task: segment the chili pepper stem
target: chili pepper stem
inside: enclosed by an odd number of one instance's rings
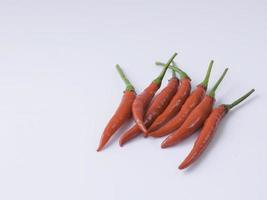
[[[206,90],[208,86],[208,85],[211,72],[214,61],[212,59],[209,64],[208,69],[206,73],[206,75],[204,79],[200,85],[202,85]]]
[[[247,93],[233,102],[234,103],[224,105],[228,111],[229,110],[231,109],[243,101],[252,94],[255,90],[256,89],[253,89],[251,90]]]
[[[116,66],[116,68],[120,76],[124,82],[126,86],[126,90],[129,91],[134,91],[135,89],[134,87],[128,79],[119,65],[118,63]]]
[[[172,77],[175,78],[176,78],[176,74],[175,70],[172,70]]]
[[[177,55],[176,51],[171,58],[170,58],[166,64],[164,64],[164,67],[160,74],[157,78],[152,81],[157,84],[161,84],[163,77],[164,77],[167,70],[169,66],[173,60]]]
[[[210,91],[208,95],[212,97],[216,96],[215,95],[216,90],[224,78],[228,70],[228,68],[226,68],[223,73],[219,79],[215,84],[211,90]]]
[[[173,61],[173,65],[169,66],[169,68],[175,71],[179,74],[181,79],[184,78],[189,78],[191,80],[189,76],[182,70],[179,68],[178,68],[176,64],[175,65]],[[159,61],[155,62],[156,65],[160,66],[164,66],[165,64],[161,62],[157,62]]]

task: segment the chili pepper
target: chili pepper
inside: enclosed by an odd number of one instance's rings
[[[124,123],[132,116],[132,105],[136,96],[135,90],[133,86],[127,78],[118,64],[116,66],[119,74],[124,82],[125,82],[126,88],[123,95],[122,99],[115,113],[110,120],[105,128],[100,140],[99,147],[98,145],[97,151],[98,151],[102,150],[111,137],[121,126]]]
[[[181,127],[171,134],[162,142],[161,147],[164,148],[174,145],[175,143],[179,143],[182,140],[191,135],[202,126],[204,122],[207,118],[212,110],[213,105],[215,100],[215,92],[221,82],[226,74],[228,70],[228,68],[224,70],[224,72],[211,90],[198,105],[189,115]]]
[[[146,127],[149,127],[159,114],[163,112],[163,111],[169,103],[175,94],[177,90],[179,84],[179,80],[176,76],[174,70],[173,73],[172,77],[169,81],[167,86],[153,99],[145,115],[145,121],[144,123]],[[121,146],[128,141],[139,135],[142,132],[137,124],[136,124],[132,127],[122,135],[119,142]]]
[[[169,60],[166,64],[158,77],[152,81],[152,82],[141,94],[137,95],[137,96],[134,101],[132,107],[133,116],[137,125],[138,125],[141,130],[145,133],[147,132],[147,130],[144,124],[144,115],[146,111],[147,107],[151,101],[156,92],[160,87],[164,76],[169,66],[175,57],[176,57],[177,53],[174,53],[174,54]]]
[[[149,136],[156,137],[161,137],[166,135],[174,131],[180,127],[194,108],[200,103],[204,96],[208,85],[209,79],[213,64],[213,59],[209,64],[209,66],[206,75],[204,79],[190,95],[186,100],[178,114],[165,124],[163,126],[156,130],[149,133],[148,134]]]
[[[187,167],[197,160],[205,150],[212,139],[220,122],[224,116],[228,113],[228,111],[251,95],[255,90],[253,89],[240,98],[235,101],[231,104],[223,104],[214,109],[205,122],[203,127],[198,137],[197,138],[191,151],[189,154],[181,164],[178,169],[183,169]]]
[[[191,88],[191,83],[190,85],[191,80],[189,76],[184,72],[180,70],[174,62],[173,61],[174,67],[172,68],[177,70],[177,72],[180,72],[180,84],[179,88],[169,104],[162,114],[157,117],[157,118],[152,124],[149,129],[149,132],[151,132],[159,128],[171,119],[178,113],[188,96],[189,96]],[[163,64],[158,62],[155,64],[161,65]]]

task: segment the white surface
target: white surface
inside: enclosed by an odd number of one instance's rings
[[[262,200],[267,199],[266,189],[267,167],[266,105],[267,5],[267,1],[140,1],[30,1],[0,1],[0,152],[0,200],[42,200],[129,199],[218,199],[253,199]],[[214,59],[215,63],[211,79],[212,85],[225,67],[231,67],[228,74],[217,93],[217,104],[230,102],[254,87],[256,91],[252,98],[226,117],[220,127],[214,140],[201,160],[187,171],[178,171],[177,167],[191,148],[194,137],[171,149],[161,150],[159,146],[162,140],[144,139],[140,137],[123,148],[118,147],[117,140],[113,140],[106,150],[101,153],[95,151],[104,126],[119,103],[124,86],[113,67],[116,63],[120,64],[139,92],[158,74],[160,69],[154,66],[154,60],[166,61],[175,50],[179,53],[177,60],[193,79],[193,87],[202,80],[209,60]]]

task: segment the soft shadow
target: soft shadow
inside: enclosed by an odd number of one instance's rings
[[[170,149],[176,149],[174,148],[180,149],[184,147],[182,146],[186,146],[193,142],[195,140],[197,135],[199,131],[198,129],[197,131],[196,131],[191,135],[181,141],[177,144],[175,144],[166,148],[161,148],[161,144],[169,135],[173,133],[174,132],[172,132],[165,136],[159,137],[148,137],[149,140],[153,140],[154,141],[158,140],[160,141],[160,145],[159,145],[162,150],[166,151]]]
[[[251,102],[259,99],[259,95],[255,95],[238,106],[232,110],[226,115],[225,115],[224,119],[222,119],[221,123],[217,129],[213,139],[212,140],[206,149],[198,159],[190,166],[182,171],[187,174],[196,169],[202,163],[200,162],[206,162],[201,160],[205,160],[209,153],[219,141],[223,137],[223,133],[225,128],[225,123],[226,125],[227,121],[234,117],[236,112],[244,106],[248,106],[246,105],[251,103]],[[181,160],[180,164],[183,160]],[[190,150],[191,152],[191,149]]]

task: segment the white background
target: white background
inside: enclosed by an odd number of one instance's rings
[[[0,0],[0,200],[69,200],[106,199],[114,200],[131,199],[219,199],[266,199],[267,157],[266,111],[267,5],[267,1],[207,1],[151,1],[91,1],[61,1],[57,0],[43,1]],[[176,50],[179,54],[176,60],[185,71],[193,78],[193,87],[203,79],[210,58],[215,60],[214,68],[211,78],[212,85],[226,66],[230,68],[228,75],[217,92],[217,104],[230,102],[252,88],[256,88],[256,92],[248,101],[231,112],[223,121],[213,141],[200,161],[186,171],[180,171],[176,168],[192,147],[194,136],[174,148],[164,150],[160,149],[161,139],[145,139],[141,137],[120,148],[118,144],[118,133],[103,152],[99,153],[95,151],[104,126],[116,108],[120,100],[124,86],[114,67],[116,63],[120,64],[139,92],[150,83],[161,69],[153,65],[156,60],[166,61]],[[167,73],[163,86],[171,74]]]

